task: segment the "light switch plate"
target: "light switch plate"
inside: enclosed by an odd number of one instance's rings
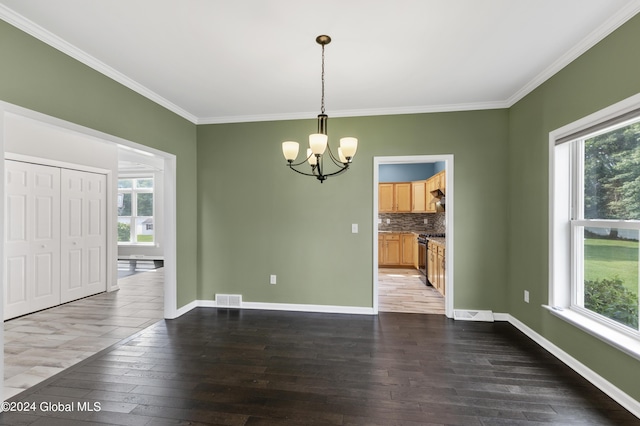
[[[276,284],[277,281],[276,276],[277,275],[270,275],[270,284]]]
[[[358,233],[358,224],[352,224],[352,233]]]

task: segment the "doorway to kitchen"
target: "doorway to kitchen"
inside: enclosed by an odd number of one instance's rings
[[[453,297],[454,291],[453,262],[454,202],[453,155],[421,155],[414,156],[374,157],[374,215],[373,302],[374,312],[404,312],[442,314],[453,318]]]

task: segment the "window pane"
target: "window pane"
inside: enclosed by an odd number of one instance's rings
[[[583,307],[617,322],[638,330],[638,308],[639,230],[586,227],[584,231],[584,301]]]
[[[132,183],[132,179],[119,179],[118,182],[118,188],[132,188],[133,184]]]
[[[138,193],[137,196],[137,216],[153,216],[153,193]]]
[[[118,216],[131,216],[131,193],[121,192],[118,195]]]
[[[143,179],[136,179],[136,188],[153,188],[153,179],[151,178],[147,178]]]
[[[627,220],[631,219],[640,220],[640,123],[636,123],[584,140],[584,219],[618,219]]]
[[[128,217],[118,217],[118,242],[131,242],[131,228],[130,224],[132,219]]]
[[[118,193],[118,216],[131,216],[132,212],[131,211],[131,201],[132,193]]]
[[[154,233],[153,226],[153,218],[136,218],[136,234],[137,242],[153,242],[153,237]]]

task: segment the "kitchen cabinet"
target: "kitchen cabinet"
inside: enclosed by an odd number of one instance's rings
[[[411,182],[399,182],[395,183],[379,183],[379,204],[378,209],[380,213],[399,212],[411,212],[412,207],[411,194]]]
[[[421,213],[426,212],[427,190],[426,181],[415,181],[411,183],[412,197],[412,213]]]
[[[415,235],[410,233],[402,233],[401,236],[401,264],[404,265],[410,266],[414,264],[414,243],[416,239]]]
[[[427,278],[428,282],[432,284],[435,289],[435,259],[437,256],[437,250],[435,247],[435,243],[429,241],[427,251]]]
[[[418,234],[412,234],[413,236],[413,265],[415,269],[419,269],[420,264],[419,259],[419,252],[420,254],[419,246],[417,238]]]
[[[379,195],[378,200],[379,204],[378,209],[380,213],[387,212],[393,212],[395,204],[394,197],[394,183],[379,183]]]
[[[383,233],[379,235],[379,265],[388,266],[401,264],[401,240],[400,233]]]
[[[414,265],[414,243],[416,239],[415,234],[407,233],[385,232],[378,234],[378,262],[379,266],[410,266]]]
[[[437,264],[436,269],[437,273],[436,278],[436,282],[437,286],[436,287],[441,294],[445,297],[445,279],[446,275],[445,270],[445,248],[441,246],[438,246],[437,251]]]
[[[444,245],[430,240],[428,244],[427,261],[427,278],[431,285],[443,295],[445,295],[446,279],[446,262],[445,249]]]

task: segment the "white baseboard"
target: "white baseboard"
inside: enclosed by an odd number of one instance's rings
[[[354,314],[363,315],[375,315],[373,308],[365,307],[340,306],[328,305],[297,304],[275,303],[248,302],[243,301],[241,309],[258,309],[284,311],[309,312],[328,313]],[[174,318],[178,317],[197,307],[217,307],[216,300],[196,300],[178,309]]]
[[[183,315],[195,308],[199,306],[197,299],[196,301],[193,301],[186,305],[174,311],[172,317],[170,318],[165,318],[168,319],[174,319]]]
[[[509,315],[508,321],[515,327],[576,372],[594,385],[634,415],[640,418],[640,401],[636,400],[570,355],[511,315]]]
[[[248,302],[242,302],[242,308],[247,309],[258,309],[271,310],[288,311],[307,312],[330,313],[352,314],[365,315],[374,315],[374,308],[362,307],[341,306],[329,305],[294,304],[274,303]]]
[[[510,314],[502,313],[493,313],[494,321],[509,321],[511,317]]]

